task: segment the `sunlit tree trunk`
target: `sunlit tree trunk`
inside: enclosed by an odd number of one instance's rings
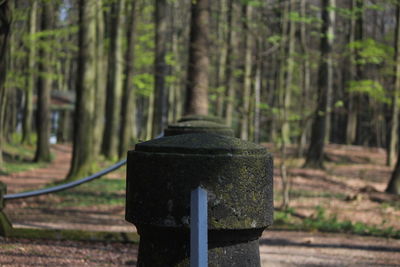
[[[208,44],[209,5],[209,0],[198,0],[196,1],[192,1],[191,8],[191,26],[190,35],[189,58],[187,80],[187,84],[185,108],[185,114],[191,114],[208,115],[208,69],[209,65]]]
[[[299,139],[298,156],[302,158],[309,133],[309,124],[307,116],[307,111],[311,103],[310,98],[311,73],[309,48],[308,47],[307,25],[305,22],[301,22],[300,27],[300,43],[304,58],[302,62],[302,93],[301,108],[300,112],[301,114],[301,118],[299,127],[301,132]],[[301,0],[300,5],[300,13],[302,17],[307,17],[306,8],[306,0]]]
[[[240,138],[244,140],[249,140],[249,119],[251,111],[250,108],[250,103],[252,80],[251,71],[252,73],[252,34],[249,26],[251,22],[252,16],[252,8],[248,3],[244,7],[243,17],[245,18],[243,25],[245,43],[244,46],[245,55],[243,77],[243,83],[242,104],[240,130]]]
[[[392,128],[391,135],[398,135],[398,109],[397,104],[398,106],[397,98],[399,94],[400,86],[400,50],[399,52],[400,46],[400,1],[398,0],[396,8],[396,21],[395,44],[395,80],[393,100],[392,115]],[[388,185],[385,192],[396,194],[400,194],[400,149],[398,149],[398,156],[396,165]],[[389,155],[395,151],[396,140],[392,140],[393,136],[391,138],[390,146],[392,146]],[[389,160],[393,160],[390,157]]]
[[[391,128],[387,156],[387,165],[390,167],[395,159],[396,149],[398,141],[398,135],[399,125],[398,118],[399,114],[398,109],[398,100],[400,88],[400,28],[400,1],[397,1],[396,12],[396,17],[395,40],[395,71],[394,84],[392,100],[391,124]]]

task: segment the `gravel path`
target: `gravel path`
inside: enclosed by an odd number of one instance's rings
[[[69,166],[71,158],[72,149],[70,145],[58,144],[51,146],[52,153],[54,153],[55,158],[53,162],[46,167],[37,169],[14,173],[7,175],[0,175],[0,179],[3,183],[7,184],[7,193],[14,193],[26,191],[33,189],[38,189],[47,184],[53,182],[61,180],[65,178],[69,170]]]

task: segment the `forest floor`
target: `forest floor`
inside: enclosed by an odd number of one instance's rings
[[[396,239],[358,236],[348,233],[357,233],[400,238],[400,199],[382,193],[390,177],[391,169],[385,165],[385,153],[383,149],[365,148],[350,146],[328,145],[325,170],[302,169],[303,160],[295,157],[295,149],[289,150],[290,156],[286,162],[291,186],[290,194],[291,198],[290,209],[276,212],[274,230],[265,232],[261,241],[260,252],[264,266],[347,266],[396,266],[400,261],[400,241]],[[122,168],[106,177],[65,192],[8,202],[5,211],[16,228],[62,229],[75,229],[95,231],[124,232],[134,232],[136,228],[124,221],[125,169]],[[91,265],[108,266],[135,265],[137,249],[136,244],[66,241],[47,241],[8,238],[0,240],[0,266],[18,266],[35,265],[80,266]],[[67,145],[54,145],[52,149],[56,159],[50,165],[37,169],[0,176],[0,181],[7,183],[9,193],[18,192],[39,188],[64,179],[70,162],[71,148]],[[275,205],[279,208],[281,201],[281,181],[279,169],[280,157],[271,146],[270,150],[274,154],[275,170]],[[302,232],[276,230],[283,228],[303,230]],[[343,232],[348,234],[328,234],[317,231]]]

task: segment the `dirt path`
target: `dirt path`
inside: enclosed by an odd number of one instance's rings
[[[55,160],[50,164],[46,167],[15,173],[6,176],[4,175],[0,175],[0,179],[3,183],[7,184],[7,189],[8,193],[12,193],[21,192],[33,189],[39,189],[44,185],[53,182],[61,180],[65,178],[68,172],[71,159],[71,153],[72,149],[70,145],[58,144],[56,145],[52,145],[51,149],[55,156]]]
[[[265,231],[260,242],[260,254],[263,267],[313,266],[400,266],[400,241],[380,238],[354,236],[339,234],[329,234],[280,231]],[[137,259],[137,245],[131,244],[90,242],[52,241],[11,239],[0,239],[0,266],[135,266]]]

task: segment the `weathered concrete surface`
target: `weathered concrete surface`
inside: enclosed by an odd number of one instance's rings
[[[227,136],[234,136],[234,131],[226,125],[210,121],[202,120],[187,120],[189,121],[178,122],[180,123],[170,124],[164,131],[164,136],[170,136],[183,134],[198,133],[206,133],[217,134]]]
[[[141,237],[139,252],[139,267],[142,262],[151,261],[150,265],[161,266],[161,262],[166,262],[166,266],[188,266],[190,209],[190,191],[200,186],[208,191],[208,214],[210,266],[259,266],[258,239],[264,229],[272,224],[273,210],[272,158],[265,148],[255,144],[230,137],[211,134],[187,134],[162,138],[138,144],[135,150],[128,152],[126,219],[135,224]]]
[[[11,232],[12,228],[12,226],[8,218],[4,212],[3,210],[5,206],[5,203],[3,197],[6,194],[7,190],[6,184],[0,182],[0,236],[9,236]]]
[[[225,122],[223,118],[219,117],[217,117],[209,115],[187,115],[178,120],[178,122],[194,121],[197,120],[208,121],[217,123],[221,124],[225,124]]]

